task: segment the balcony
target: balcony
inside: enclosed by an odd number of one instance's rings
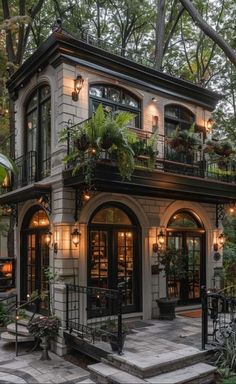
[[[170,143],[170,139],[159,134],[156,143],[156,154],[154,163],[152,168],[148,167],[149,162],[149,156],[144,153],[135,156],[135,168],[130,180],[122,179],[118,171],[116,158],[111,155],[110,150],[99,150],[99,156],[95,156],[96,165],[94,169],[92,184],[95,189],[107,191],[150,196],[162,196],[181,199],[186,198],[190,200],[212,202],[222,202],[234,199],[236,182],[236,160],[226,157],[220,157],[221,161],[217,158],[212,157],[206,152],[202,143],[197,148],[185,149],[177,149],[172,147]],[[72,186],[76,188],[86,184],[85,175],[85,166],[83,163],[78,166],[78,159],[72,157],[67,164],[67,168],[64,174],[64,182],[65,186]],[[75,140],[74,129],[80,129],[81,124],[68,128],[67,143],[67,152],[70,157],[79,142]],[[150,133],[135,129],[130,129],[136,132],[139,141],[143,142],[144,149],[150,138]],[[87,145],[83,157],[85,165],[90,156],[92,147]],[[73,169],[78,168],[76,173]]]

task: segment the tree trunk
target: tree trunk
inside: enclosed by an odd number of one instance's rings
[[[156,22],[156,32],[155,53],[155,68],[159,70],[161,69],[163,60],[164,41],[165,27],[165,0],[158,0],[158,10]]]
[[[191,17],[199,28],[209,37],[223,50],[225,54],[231,62],[235,65],[236,65],[236,53],[218,33],[205,21],[197,10],[193,5],[191,1],[189,0],[179,0]]]

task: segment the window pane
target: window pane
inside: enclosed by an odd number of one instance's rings
[[[108,91],[109,91],[108,96],[108,98],[115,102],[120,103],[121,99],[120,91],[114,88],[109,88]]]
[[[199,228],[200,226],[193,216],[186,212],[180,212],[173,215],[168,224],[168,227],[175,228],[180,228],[184,227],[191,228]]]
[[[40,100],[42,100],[46,97],[50,95],[50,87],[48,86],[43,86],[45,87],[41,88],[40,93]]]
[[[37,124],[37,113],[38,112],[34,111],[28,115],[27,118],[27,150],[30,151],[35,151],[36,149],[36,142]]]
[[[103,97],[103,90],[102,92],[103,87],[99,86],[101,87],[97,87],[94,86],[90,87],[89,91],[89,95],[97,97]]]
[[[40,210],[36,212],[35,213],[32,217],[29,224],[29,228],[40,227],[48,226],[49,225],[49,221],[47,216],[44,210]]]
[[[132,224],[127,214],[120,209],[115,207],[109,207],[101,210],[96,214],[95,215],[92,221],[92,223],[114,224]]]

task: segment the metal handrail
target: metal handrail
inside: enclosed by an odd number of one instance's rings
[[[31,303],[31,304],[35,304],[35,309],[29,321],[30,323],[34,317],[36,313],[37,309],[36,301],[40,300],[41,296],[42,295],[39,295],[30,300],[28,300],[19,305],[17,304],[15,310],[15,328],[16,336],[15,349],[15,353],[17,357],[18,355],[18,326],[19,314],[19,310],[25,307]]]

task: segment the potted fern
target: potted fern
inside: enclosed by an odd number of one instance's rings
[[[82,169],[84,176],[84,180],[87,185],[91,187],[97,160],[104,158],[103,154],[105,150],[105,158],[115,159],[122,179],[130,179],[131,176],[134,169],[134,154],[129,139],[129,131],[127,127],[129,123],[133,118],[133,114],[126,112],[122,112],[115,114],[109,113],[105,113],[102,104],[100,104],[92,118],[84,122],[84,124],[75,126],[70,131],[70,135],[75,143],[77,143],[69,155],[64,158],[65,163],[73,164],[73,174],[75,174]],[[67,129],[62,131],[61,136],[61,141],[66,141],[68,134]]]

